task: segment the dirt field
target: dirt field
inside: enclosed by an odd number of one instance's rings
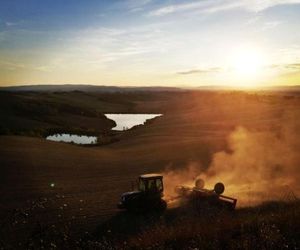
[[[223,150],[230,152],[232,150],[228,145],[227,137],[238,127],[242,127],[254,133],[270,132],[279,134],[288,120],[292,126],[298,126],[298,111],[300,107],[300,99],[297,94],[289,95],[268,93],[264,94],[236,92],[202,92],[192,91],[183,93],[111,94],[107,97],[103,94],[68,93],[48,94],[47,98],[51,98],[51,103],[56,98],[60,104],[67,100],[74,107],[84,103],[84,109],[91,107],[97,112],[134,113],[161,113],[165,115],[149,122],[144,126],[139,126],[131,130],[123,132],[119,141],[104,146],[86,147],[47,141],[42,138],[25,136],[7,135],[0,136],[0,211],[2,224],[9,229],[2,233],[6,238],[2,243],[4,247],[15,245],[13,233],[19,236],[20,248],[24,247],[26,237],[32,236],[37,225],[48,226],[69,223],[76,232],[91,232],[100,225],[117,214],[116,204],[121,193],[130,190],[131,182],[140,174],[150,172],[163,172],[167,169],[183,169],[196,162],[200,172],[211,165],[214,153]],[[38,99],[42,103],[45,97],[37,94],[17,94],[22,103],[25,98]],[[98,128],[89,123],[85,129]],[[7,116],[13,117],[2,112],[1,120]],[[52,126],[47,117],[47,128]],[[300,162],[296,158],[293,164]],[[2,122],[3,128],[7,123]],[[84,95],[84,99],[79,99]]]

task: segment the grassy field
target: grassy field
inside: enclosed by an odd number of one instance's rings
[[[231,219],[231,215],[217,216],[210,221],[204,220],[198,215],[182,211],[169,211],[163,216],[143,218],[118,213],[116,206],[121,193],[130,190],[130,182],[136,179],[139,174],[150,172],[163,172],[167,169],[184,169],[191,164],[197,163],[197,174],[209,168],[215,153],[221,150],[232,152],[227,137],[238,127],[242,127],[254,133],[263,133],[271,131],[279,136],[286,124],[298,128],[298,113],[300,102],[298,95],[266,94],[239,92],[203,92],[199,91],[144,93],[87,93],[74,91],[58,93],[1,93],[1,128],[4,135],[0,136],[0,214],[2,222],[0,248],[30,247],[61,248],[142,248],[198,248],[216,249],[224,248],[233,249],[270,249],[277,246],[293,249],[299,248],[299,205],[296,201],[289,205],[280,203],[256,208],[243,208]],[[104,117],[103,113],[162,113],[163,115],[146,124],[121,133],[117,142],[95,147],[87,147],[48,141],[40,137],[44,132],[54,128],[107,133],[114,124]],[[124,239],[112,230],[119,227],[123,230],[120,234],[129,233]],[[292,134],[296,144],[290,146],[299,150],[298,134]],[[300,161],[296,156],[291,165],[299,166]],[[225,225],[207,229],[204,225],[221,225]],[[147,221],[151,226],[140,229]],[[103,234],[103,227],[111,225]],[[200,220],[194,220],[195,216]]]

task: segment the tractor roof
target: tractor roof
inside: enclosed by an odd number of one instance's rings
[[[153,173],[149,174],[140,175],[140,178],[145,179],[151,179],[162,178],[163,176],[164,175]]]

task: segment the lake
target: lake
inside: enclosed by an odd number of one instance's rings
[[[97,142],[97,137],[95,136],[77,135],[73,134],[68,134],[64,133],[62,134],[57,134],[51,135],[46,137],[46,139],[52,141],[63,142],[79,144],[96,144]]]
[[[146,120],[155,118],[156,117],[163,115],[161,114],[105,114],[106,117],[110,119],[115,121],[117,125],[113,128],[111,129],[113,130],[117,130],[121,131],[122,130],[126,130],[132,128],[133,126],[140,125],[144,124]]]
[[[111,130],[117,130],[119,131],[129,129],[137,125],[141,125],[145,123],[147,119],[152,119],[156,117],[163,115],[161,114],[105,114],[106,117],[110,119],[115,121],[117,125]],[[96,144],[97,142],[97,137],[95,136],[78,135],[74,134],[63,133],[61,134],[56,134],[47,136],[46,139],[51,141],[62,142],[80,144],[84,145],[87,144]]]

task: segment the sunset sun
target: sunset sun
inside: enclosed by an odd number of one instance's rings
[[[254,52],[243,51],[237,56],[235,60],[234,69],[236,72],[238,74],[246,76],[254,76],[258,74],[261,70],[262,66],[262,62],[261,55],[258,54]]]
[[[235,81],[234,85],[240,87],[253,87],[258,83],[256,82],[262,78],[264,63],[265,65],[265,59],[262,52],[257,49],[251,48],[244,48],[238,49],[233,54],[231,60],[231,67],[232,77]]]

